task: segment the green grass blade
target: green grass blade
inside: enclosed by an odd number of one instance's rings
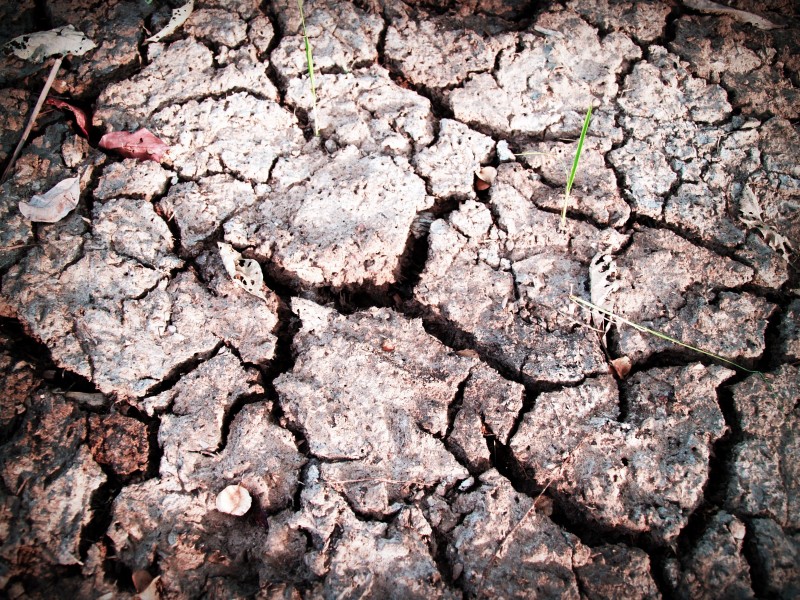
[[[319,136],[319,130],[317,121],[317,99],[312,51],[309,39],[307,35],[303,7],[303,0],[298,0],[298,6],[300,14],[306,56],[312,99],[312,113],[314,124],[314,132],[315,136]]]
[[[579,161],[591,118],[592,106],[590,105],[587,111],[583,124],[575,156],[573,161],[571,170],[567,181],[561,215],[561,230],[565,229],[566,225],[566,214],[570,196],[571,189],[576,176]]]
[[[570,300],[585,308],[598,311],[609,318],[612,322],[625,324],[641,332],[649,334],[691,350],[700,353],[749,373],[764,375],[761,371],[752,370],[711,352],[702,349],[682,342],[665,334],[633,322],[618,315],[607,309],[603,308],[583,299],[570,295]]]

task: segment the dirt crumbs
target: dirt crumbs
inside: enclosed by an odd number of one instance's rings
[[[0,41],[71,24],[95,42],[94,51],[64,59],[44,108],[0,192],[0,596],[11,598],[262,598],[481,598],[635,599],[794,598],[800,595],[800,280],[800,13],[790,0],[716,4],[695,1],[593,2],[310,0],[304,3],[304,24],[295,1],[221,0],[118,2],[28,0],[0,9]],[[8,164],[52,62],[23,61],[9,51],[0,55],[0,167]],[[31,222],[18,206],[40,203],[65,179],[80,188],[78,204],[55,223]],[[142,130],[163,147],[156,156],[136,144],[111,152],[100,136]],[[580,131],[589,105],[593,116],[585,140]],[[304,32],[316,67],[310,75]]]

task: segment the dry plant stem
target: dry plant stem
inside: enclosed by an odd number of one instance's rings
[[[606,316],[615,324],[623,323],[643,333],[647,333],[664,340],[705,355],[744,371],[750,373],[763,375],[762,371],[752,370],[716,354],[682,342],[665,334],[638,324],[633,322],[618,315],[607,309],[603,308],[583,299],[570,294],[569,299],[582,307],[598,311]]]
[[[19,155],[33,127],[39,113],[53,83],[64,58],[59,55],[55,60],[43,89],[31,114],[20,140],[13,153],[9,162],[0,179],[0,183],[5,182],[11,172],[15,162]]]

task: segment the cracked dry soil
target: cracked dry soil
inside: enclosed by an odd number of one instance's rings
[[[10,598],[132,598],[156,575],[147,598],[794,598],[800,595],[800,284],[795,266],[740,220],[743,198],[752,191],[770,228],[800,248],[800,25],[797,2],[738,0],[731,4],[784,25],[770,31],[671,1],[306,1],[307,25],[317,69],[319,138],[315,138],[299,18],[294,1],[198,0],[189,21],[163,43],[145,44],[146,32],[161,29],[179,2],[22,0],[0,6],[0,39],[70,23],[96,41],[95,52],[66,60],[53,92],[93,112],[91,144],[57,111],[44,112],[1,197],[0,595]],[[624,316],[765,374],[738,371],[627,327],[611,328],[606,349],[567,296],[591,297],[593,260],[611,255],[617,283],[603,301]],[[47,69],[5,57],[0,65],[0,161],[7,162]],[[30,225],[16,205],[68,176],[81,177],[79,207],[57,225]],[[162,163],[121,160],[95,148],[101,132],[147,127],[171,146]],[[216,250],[222,240],[258,261],[266,275],[263,300],[233,285]],[[588,103],[597,106],[573,193],[568,235],[558,232],[560,198]],[[254,506],[241,518],[216,511],[216,494],[236,482],[251,492]],[[486,164],[499,169],[493,186],[476,194],[473,172]],[[610,369],[610,360],[627,355],[634,368],[624,379]]]

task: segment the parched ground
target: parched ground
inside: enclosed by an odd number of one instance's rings
[[[800,322],[800,19],[791,0],[738,0],[728,3],[781,26],[767,30],[751,16],[700,12],[697,1],[306,1],[306,23],[315,59],[318,103],[314,114],[295,1],[198,0],[188,22],[161,43],[144,43],[182,2],[22,0],[0,6],[0,40],[69,23],[86,33],[99,47],[83,57],[66,59],[52,92],[91,113],[91,139],[81,138],[68,113],[47,107],[0,197],[0,596],[11,598],[131,598],[152,583],[142,598],[795,598],[800,596]],[[50,66],[0,58],[0,164],[6,164]],[[79,207],[57,224],[30,224],[17,205],[68,177],[80,178]],[[171,147],[161,162],[124,159],[96,148],[102,132],[148,128]],[[604,334],[570,294],[738,364],[745,370],[619,324]],[[228,277],[219,251],[230,247],[255,262],[265,278],[252,295]],[[558,229],[564,186],[588,105],[595,107],[568,213],[568,231]],[[243,517],[217,511],[217,495],[234,483],[246,488],[254,501]],[[476,191],[476,169],[497,168],[491,187]]]

